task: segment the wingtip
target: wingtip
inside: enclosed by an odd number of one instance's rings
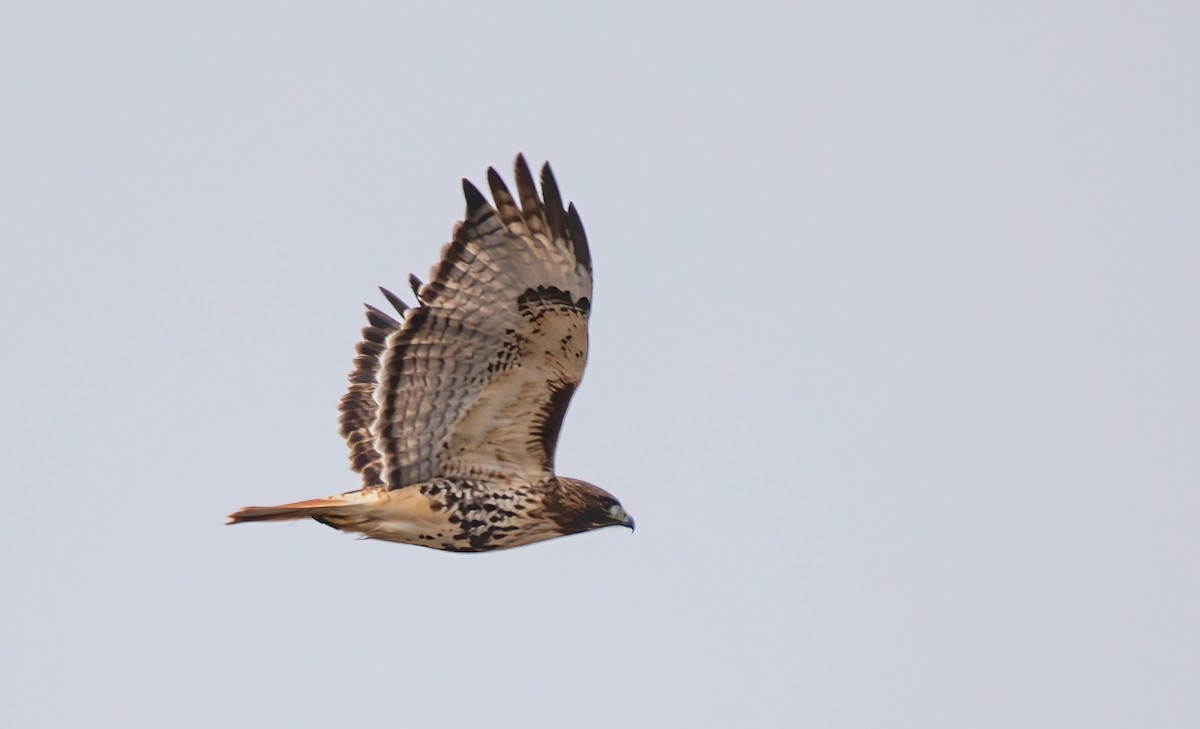
[[[567,214],[567,227],[577,261],[585,267],[588,271],[592,271],[592,262],[586,234],[581,219],[573,202],[568,205]]]
[[[519,187],[523,184],[527,184],[532,187],[533,178],[531,170],[523,154],[518,154],[514,163],[514,171]]]
[[[487,208],[489,204],[484,196],[475,185],[465,178],[462,181],[463,191],[467,206],[467,215],[469,216],[481,209]]]
[[[548,226],[553,236],[563,236],[565,232],[564,227],[566,212],[563,207],[561,194],[549,163],[547,162],[541,167],[541,179],[543,206]]]
[[[410,308],[405,302],[392,292],[386,288],[379,286],[380,290],[392,306],[402,315]]]
[[[366,310],[366,314],[368,321],[372,326],[378,328],[393,329],[401,327],[401,323],[387,313],[368,303],[363,302]]]
[[[544,198],[552,195],[558,199],[561,207],[561,197],[555,176],[549,162],[547,160],[540,169],[540,177],[542,188]]]

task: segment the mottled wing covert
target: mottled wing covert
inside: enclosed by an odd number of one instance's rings
[[[441,477],[464,476],[518,477],[534,484],[552,474],[555,444],[568,403],[582,376],[587,354],[587,321],[591,296],[591,262],[583,229],[573,205],[565,209],[549,165],[542,167],[543,202],[524,158],[516,160],[517,203],[493,168],[487,172],[495,207],[468,181],[463,182],[468,211],[427,282],[418,289],[418,306],[410,310],[398,330],[388,335],[379,378],[377,419],[371,428],[386,484],[393,489]]]

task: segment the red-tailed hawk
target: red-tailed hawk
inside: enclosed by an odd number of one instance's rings
[[[588,344],[587,326],[592,294],[591,258],[582,225],[573,203],[566,210],[548,163],[542,169],[542,200],[523,156],[516,157],[517,202],[493,168],[487,172],[495,207],[465,178],[466,213],[425,284],[410,276],[418,306],[411,308],[385,288],[383,293],[401,316],[399,321],[369,304],[348,390],[341,402],[341,432],[349,445],[352,468],[362,475],[362,489],[335,496],[270,507],[246,507],[230,515],[229,523],[307,519],[372,538],[453,551],[489,551],[615,525],[633,528],[634,522],[614,496],[590,483],[554,474],[554,453],[563,418],[584,371]]]

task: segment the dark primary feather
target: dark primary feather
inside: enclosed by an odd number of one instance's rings
[[[393,293],[384,287],[380,287],[380,290],[387,299],[397,311],[402,315],[410,308],[406,303]]]
[[[531,234],[546,236],[547,232],[542,206],[532,175],[523,155],[518,155],[515,166],[515,177],[523,215],[527,226]]]
[[[576,258],[580,264],[590,271],[592,267],[592,262],[586,236],[583,225],[574,203],[570,203],[568,207],[567,236],[573,246]]]
[[[495,169],[489,167],[487,174],[489,184],[495,204],[495,208],[505,226],[513,233],[519,235],[529,235],[529,230],[524,215],[499,174]]]
[[[565,223],[566,215],[556,181],[547,162],[542,169],[542,183],[545,217],[550,234],[555,238],[566,239]]]

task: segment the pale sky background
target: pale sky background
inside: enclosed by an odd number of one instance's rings
[[[6,727],[1117,727],[1200,727],[1200,4],[1188,2],[635,3],[512,3],[5,3],[0,8],[0,307],[4,514],[0,612],[0,724]],[[404,291],[409,271],[424,277],[463,209],[459,179],[510,168],[516,152],[551,162],[588,228],[597,271],[590,366],[560,440],[558,469],[611,489],[639,521],[637,534],[611,529],[503,553],[462,556],[351,538],[314,523],[225,527],[224,515],[242,505],[297,500],[355,488],[334,422],[366,301],[381,304],[377,284]]]

